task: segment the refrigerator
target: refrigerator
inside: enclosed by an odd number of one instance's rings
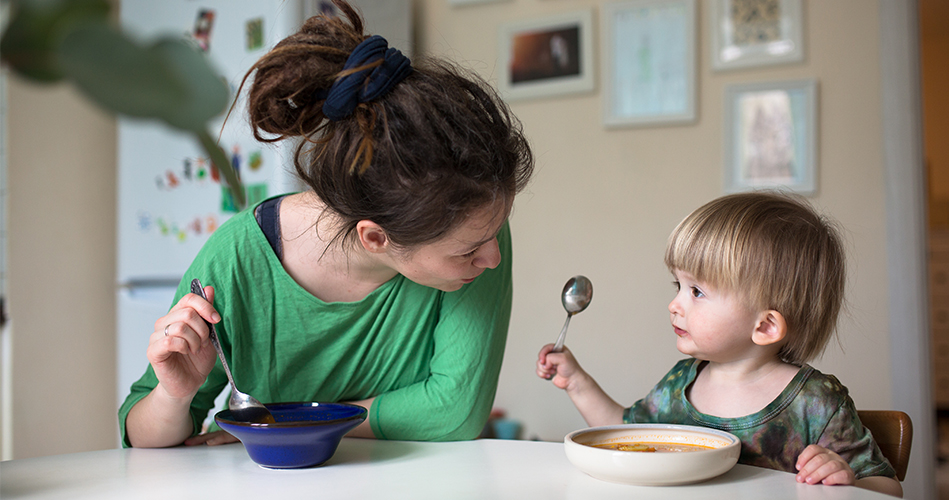
[[[155,321],[170,309],[177,286],[192,259],[214,230],[236,213],[231,196],[194,138],[154,120],[118,119],[117,292],[117,406],[123,402],[132,383],[141,376],[148,364],[146,352]],[[123,29],[146,44],[158,36],[183,36],[206,55],[212,67],[227,81],[233,99],[244,74],[271,46],[298,29],[303,19],[302,3],[279,0],[121,0],[120,21]],[[248,204],[281,193],[300,190],[292,170],[292,145],[257,143],[247,122],[243,95],[225,122],[223,115],[208,126],[236,167],[246,189]]]
[[[132,383],[143,374],[148,364],[146,352],[155,321],[170,309],[177,286],[189,264],[214,230],[236,213],[229,194],[193,137],[154,121],[120,118],[118,122],[117,281],[117,407],[123,402]],[[239,96],[237,89],[246,71],[277,42],[298,30],[305,18],[323,12],[336,13],[330,1],[316,0],[120,0],[120,22],[123,30],[145,43],[159,36],[182,36],[204,52],[213,68],[225,78],[237,102],[225,123],[224,114],[209,127],[235,165],[246,188],[248,205],[273,195],[305,189],[294,174],[292,158],[294,144],[287,141],[276,144],[258,143],[253,136],[245,114],[247,86]],[[406,54],[411,54],[411,0],[358,0],[350,2],[362,11],[368,31],[383,35]]]

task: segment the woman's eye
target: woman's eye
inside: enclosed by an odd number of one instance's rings
[[[698,288],[694,286],[692,288],[691,286],[692,295],[697,298],[700,298],[704,296],[704,293]]]
[[[460,256],[463,258],[470,258],[474,256],[478,249],[477,247],[469,252],[462,255]]]

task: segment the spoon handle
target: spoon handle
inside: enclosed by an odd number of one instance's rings
[[[209,337],[216,351],[225,371],[232,390],[236,391],[236,387],[233,381],[233,378],[219,342],[214,325],[206,320],[204,320],[209,330]],[[191,291],[208,301],[208,298],[199,279],[193,279],[191,283]]]
[[[565,341],[565,337],[572,314],[568,313],[564,324],[561,332],[551,352],[561,352]]]

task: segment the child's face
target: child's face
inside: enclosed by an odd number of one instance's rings
[[[674,275],[677,286],[677,293],[669,305],[672,325],[677,336],[677,347],[680,352],[699,359],[717,362],[730,362],[750,357],[756,354],[755,344],[752,339],[758,317],[758,312],[745,305],[736,294],[729,293],[698,281],[688,273],[675,269]]]

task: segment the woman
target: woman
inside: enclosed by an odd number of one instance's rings
[[[185,274],[170,312],[156,321],[147,354],[150,365],[118,412],[125,446],[152,447],[235,441],[222,431],[196,436],[226,378],[210,342],[204,320],[214,323],[239,388],[265,403],[300,401],[348,401],[369,408],[369,417],[350,436],[416,440],[455,440],[476,438],[485,424],[494,398],[508,326],[512,297],[510,235],[507,221],[515,195],[526,185],[534,163],[519,123],[485,82],[444,62],[428,61],[413,65],[379,36],[366,37],[360,16],[344,1],[335,1],[344,18],[313,17],[295,34],[280,43],[254,66],[249,98],[250,118],[259,141],[300,139],[294,166],[310,190],[268,200],[232,218],[214,233]],[[191,278],[201,278],[210,302],[188,292]]]

